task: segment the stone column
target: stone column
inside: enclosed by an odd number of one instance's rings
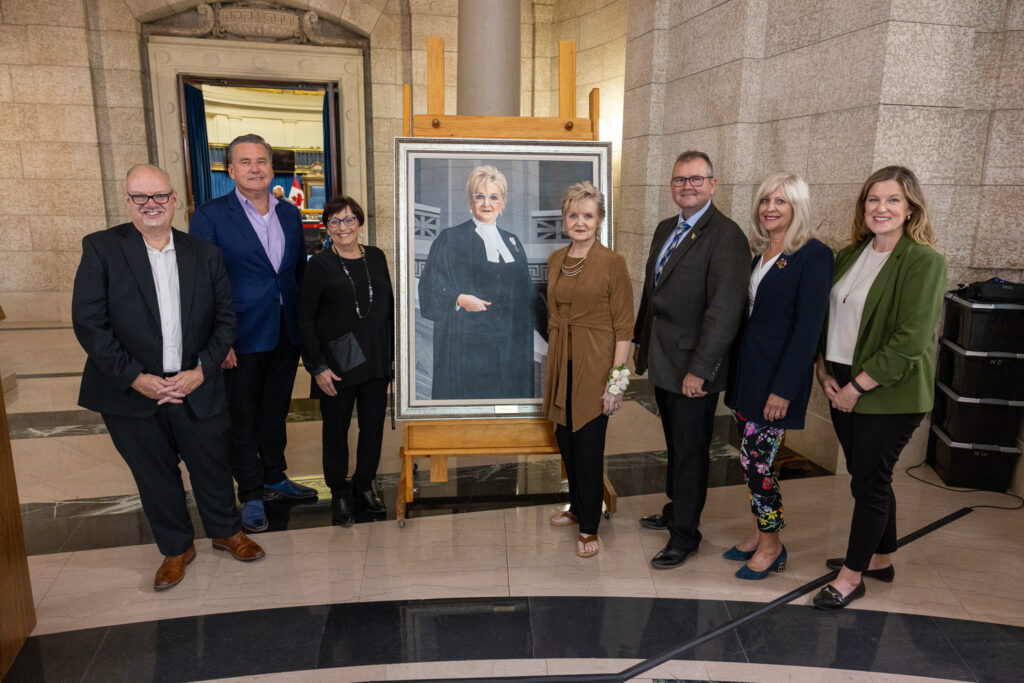
[[[520,115],[520,80],[521,58],[520,53],[521,9],[520,0],[459,0],[458,31],[457,114],[462,115],[483,115],[516,116]]]

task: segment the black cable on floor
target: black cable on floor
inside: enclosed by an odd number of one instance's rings
[[[991,505],[978,505],[970,506],[971,509],[978,509],[983,508],[1005,510],[1015,510],[1024,508],[1024,498],[1014,493],[1007,491],[1008,492],[991,491],[983,489],[961,488],[956,488],[934,483],[926,480],[911,473],[911,471],[922,467],[927,464],[927,461],[923,461],[915,465],[908,466],[905,471],[910,478],[925,484],[948,491],[958,493],[993,493],[1014,498],[1018,501],[1017,505],[1011,507]]]
[[[727,622],[713,630],[617,673],[497,677],[471,678],[459,678],[459,682],[488,683],[496,682],[513,683],[549,683],[561,681],[570,681],[578,683],[598,683],[611,682],[618,683],[629,680],[700,645],[737,628],[779,607],[807,594],[832,580],[838,572],[832,571],[764,605],[750,613]],[[897,540],[899,548],[972,512],[974,508],[964,507]],[[436,683],[447,679],[405,679],[406,683]]]

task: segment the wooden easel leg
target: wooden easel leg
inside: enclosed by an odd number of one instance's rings
[[[603,498],[606,509],[605,515],[608,520],[617,512],[617,494],[606,473],[603,476]]]
[[[405,455],[405,451],[404,447],[400,447],[399,455],[402,462],[400,477],[397,489],[396,502],[395,508],[396,512],[396,519],[400,527],[405,527],[405,522],[406,508],[407,502],[412,502],[412,489],[411,464],[412,458]]]

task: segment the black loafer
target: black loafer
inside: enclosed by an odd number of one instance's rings
[[[894,567],[891,565],[887,567],[873,570],[869,569],[862,572],[862,576],[889,583],[894,582]],[[828,569],[835,571],[839,571],[844,564],[845,558],[831,558],[826,560],[826,565]]]
[[[851,602],[865,595],[865,588],[864,583],[862,580],[855,589],[848,595],[844,598],[838,589],[831,585],[827,585],[814,597],[813,602],[814,607],[823,610],[836,610],[844,608]]]
[[[690,549],[684,550],[670,546],[666,546],[653,557],[650,562],[651,567],[658,569],[668,569],[677,567],[683,564],[696,549]]]
[[[332,524],[337,526],[348,527],[354,523],[354,515],[351,503],[348,496],[340,495],[333,495],[331,503]]]
[[[357,493],[356,498],[357,505],[363,510],[368,513],[375,516],[386,516],[386,507],[373,488],[367,490]]]
[[[668,528],[668,521],[666,517],[661,514],[655,514],[640,518],[640,523],[643,527],[654,530],[664,530]]]

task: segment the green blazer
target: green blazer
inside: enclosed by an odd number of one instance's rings
[[[904,234],[874,281],[867,296],[856,342],[852,365],[853,377],[863,371],[881,385],[858,398],[854,412],[869,414],[923,413],[931,410],[933,404],[937,326],[946,284],[946,262],[944,257],[929,246],[920,244]],[[864,240],[838,251],[835,262],[833,287],[856,261],[870,240]],[[821,339],[823,350],[828,327],[827,318]]]

